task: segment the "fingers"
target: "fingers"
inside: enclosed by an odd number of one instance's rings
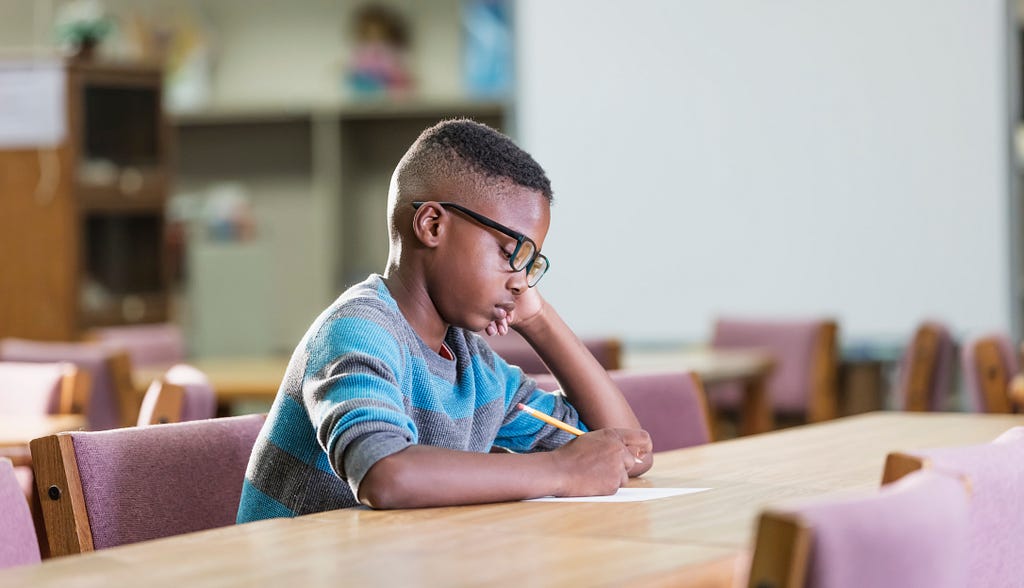
[[[490,336],[501,335],[503,336],[508,334],[509,330],[509,322],[507,317],[500,320],[490,322],[484,331]]]
[[[623,472],[626,476],[626,479],[628,479],[628,472],[637,464],[636,458],[632,450],[628,447],[623,447],[622,460],[624,468]]]

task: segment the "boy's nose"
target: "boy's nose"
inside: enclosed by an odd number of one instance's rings
[[[525,292],[528,287],[527,278],[527,271],[518,271],[512,273],[509,278],[507,285],[508,289],[515,295],[520,295]]]

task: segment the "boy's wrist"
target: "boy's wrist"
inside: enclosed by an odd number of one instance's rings
[[[529,340],[530,339],[541,336],[551,328],[552,320],[556,314],[546,301],[543,301],[539,310],[532,315],[516,322],[511,326],[515,330]]]

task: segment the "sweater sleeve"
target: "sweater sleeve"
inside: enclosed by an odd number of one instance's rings
[[[495,370],[505,383],[506,411],[504,420],[495,440],[495,444],[518,452],[543,451],[555,449],[574,439],[574,435],[552,426],[519,410],[517,404],[522,403],[586,432],[587,428],[580,420],[576,410],[561,393],[550,393],[539,389],[533,379],[525,375],[520,368],[507,364],[499,355],[493,354]]]
[[[302,386],[302,395],[319,443],[330,458],[331,467],[339,477],[347,481],[356,495],[362,478],[376,462],[417,442],[418,434],[415,424],[406,412],[405,401],[399,385],[399,379],[408,360],[402,346],[391,331],[384,326],[383,314],[370,307],[356,316],[345,316],[328,320],[308,343],[309,359]]]

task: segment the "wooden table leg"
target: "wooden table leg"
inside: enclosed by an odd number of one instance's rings
[[[740,426],[740,435],[748,435],[766,432],[774,430],[774,417],[772,409],[767,393],[767,376],[761,376],[748,379],[744,386],[744,396]]]

